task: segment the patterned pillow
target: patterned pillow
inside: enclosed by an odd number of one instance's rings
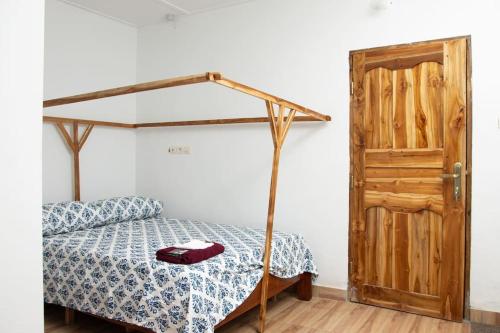
[[[42,230],[43,236],[47,236],[92,228],[112,223],[116,223],[131,220],[143,219],[160,215],[163,209],[162,204],[160,201],[149,198],[133,196],[127,197],[120,197],[89,202],[72,201],[46,204],[42,206]]]
[[[105,224],[116,223],[131,220],[136,220],[159,216],[163,210],[163,206],[161,202],[154,199],[137,196],[131,196],[127,197],[120,197],[96,201],[100,205],[99,218],[103,220]]]
[[[103,224],[98,217],[99,207],[96,202],[85,202],[74,201],[70,202],[61,202],[42,205],[42,232],[44,236],[52,235],[91,228]]]

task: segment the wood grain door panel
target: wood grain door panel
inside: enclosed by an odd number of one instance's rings
[[[351,99],[351,147],[350,238],[350,300],[453,320],[461,320],[463,316],[464,286],[465,195],[456,200],[453,196],[453,180],[440,177],[446,173],[452,173],[454,162],[462,162],[462,193],[465,193],[466,145],[466,39],[457,39],[361,51],[351,52],[351,77],[353,85]]]

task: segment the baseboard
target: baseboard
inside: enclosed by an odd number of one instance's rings
[[[500,326],[500,312],[486,311],[485,310],[473,309],[468,310],[470,311],[470,321],[473,322],[487,325]],[[345,301],[347,300],[347,292],[346,290],[328,287],[313,285],[313,290],[312,292],[314,297],[317,297],[331,299]]]
[[[312,292],[314,297],[317,297],[331,299],[337,300],[346,301],[347,297],[347,292],[346,290],[328,287],[320,286],[313,285],[313,290]]]
[[[470,321],[488,325],[500,326],[500,313],[498,312],[488,311],[470,308]]]

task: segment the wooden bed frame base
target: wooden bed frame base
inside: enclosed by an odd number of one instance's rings
[[[299,275],[288,279],[280,278],[270,275],[268,290],[268,299],[272,298],[287,289],[292,287],[296,287],[297,298],[304,301],[310,301],[312,297],[312,273],[303,273]],[[260,305],[260,300],[262,289],[262,282],[261,280],[254,290],[245,301],[225,318],[225,319],[215,326],[215,330],[227,324],[247,312]],[[146,328],[140,326],[102,317],[96,315],[88,314],[90,315],[113,323],[124,327],[127,333],[128,332],[140,331],[139,332],[151,333],[152,331]],[[65,323],[70,324],[74,323],[76,310],[65,308]]]
[[[283,279],[270,275],[268,290],[268,299],[273,297],[288,288],[294,285],[296,286],[296,291],[298,299],[308,301],[312,299],[312,282],[311,273],[304,273],[300,275],[289,279]],[[220,328],[234,319],[254,308],[260,304],[262,281],[261,281],[247,299],[237,308],[232,312],[221,322],[214,327],[216,328]]]

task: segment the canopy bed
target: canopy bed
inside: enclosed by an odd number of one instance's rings
[[[286,235],[274,234],[277,241],[273,243],[273,226],[279,162],[282,147],[292,122],[325,122],[331,120],[330,116],[322,114],[292,102],[228,79],[219,73],[209,72],[202,74],[168,79],[132,85],[44,101],[44,108],[152,90],[209,82],[218,84],[255,97],[265,101],[267,117],[258,117],[200,120],[177,121],[134,124],[83,119],[43,116],[44,122],[54,123],[64,139],[73,155],[73,170],[74,198],[75,202],[80,202],[80,174],[79,153],[95,126],[115,127],[132,129],[141,128],[179,126],[217,125],[251,123],[268,123],[270,127],[274,149],[266,228],[262,235],[264,242],[262,279],[240,305],[227,314],[223,320],[216,323],[215,327],[219,327],[256,306],[260,304],[259,326],[260,332],[264,332],[267,306],[267,300],[290,286],[297,286],[298,298],[306,300],[311,299],[311,272],[303,271],[293,275],[285,274],[286,278],[278,277],[270,273],[277,268],[271,266],[272,247],[279,247],[280,241],[291,242]],[[92,238],[95,232],[75,231],[80,234],[69,236],[56,235],[45,242],[49,246],[56,246],[74,236],[78,239],[83,236]],[[74,313],[71,306],[66,306],[66,321],[70,321]],[[126,227],[131,230],[137,226],[132,223]],[[83,132],[80,136],[79,129],[80,125],[85,127]],[[197,225],[192,227],[201,230],[206,227]],[[72,126],[70,132],[66,128],[67,123]],[[255,232],[237,230],[238,233]],[[130,327],[137,328],[142,325],[131,325]],[[146,223],[157,223],[146,219]],[[189,225],[194,222],[189,221],[184,224]],[[169,222],[175,225],[176,219]],[[70,242],[78,242],[73,238]],[[217,225],[217,228],[227,228]],[[100,226],[105,229],[110,226]],[[56,248],[50,248],[55,252]]]

